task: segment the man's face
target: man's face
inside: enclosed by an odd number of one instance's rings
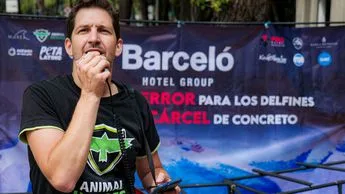
[[[65,41],[65,45],[66,51],[71,57],[72,55],[75,62],[77,60],[87,53],[91,51],[98,51],[102,56],[103,54],[112,65],[114,58],[120,55],[122,51],[122,39],[116,40],[116,35],[112,23],[112,18],[105,10],[94,7],[90,8],[84,8],[79,10],[75,18],[75,24],[74,28],[72,32],[71,40],[67,38]]]

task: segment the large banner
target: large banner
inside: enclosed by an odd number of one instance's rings
[[[254,174],[253,169],[268,171],[275,171],[299,167],[296,162],[320,164],[343,160],[345,149],[344,133],[345,109],[345,27],[297,28],[277,26],[253,26],[164,25],[144,27],[121,26],[121,35],[124,40],[123,54],[115,61],[113,78],[124,82],[141,91],[150,104],[161,139],[160,155],[164,165],[174,179],[183,178],[182,185],[202,183],[206,184],[221,183],[225,180]],[[1,55],[0,102],[0,192],[21,192],[30,191],[26,146],[17,139],[19,125],[22,93],[27,86],[36,81],[71,72],[71,61],[64,50],[65,24],[63,20],[47,19],[12,18],[2,16],[0,20]],[[237,182],[266,193],[275,193],[304,187],[291,181],[263,176]],[[316,185],[344,179],[344,173],[322,169],[311,169],[283,175],[307,181]],[[227,193],[227,187],[186,188],[186,193]],[[337,187],[329,187],[312,191],[312,193],[337,193]],[[250,193],[241,189],[241,193]],[[136,186],[141,187],[137,180]]]

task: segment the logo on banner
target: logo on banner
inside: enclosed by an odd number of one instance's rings
[[[270,54],[270,53],[266,55],[262,54],[259,55],[259,60],[261,61],[274,62],[278,64],[286,64],[287,62],[287,58],[286,58],[282,55],[278,56],[280,57],[276,56],[276,54]]]
[[[36,29],[33,33],[38,41],[42,43],[46,41],[50,34],[50,32],[48,30],[44,29]]]
[[[262,35],[261,37],[264,42],[270,42],[271,46],[274,47],[285,47],[285,38],[280,36],[269,36],[266,34]]]
[[[319,65],[323,66],[327,66],[331,64],[332,62],[332,56],[327,52],[321,52],[318,56],[318,61]]]
[[[23,40],[30,40],[26,35],[27,31],[25,30],[19,30],[19,31],[12,35],[8,35],[8,39],[12,39]]]
[[[331,48],[337,46],[338,46],[338,42],[328,42],[325,36],[323,38],[322,36],[321,42],[315,43],[311,43],[310,45],[311,47],[320,48]]]
[[[42,46],[40,51],[39,58],[41,60],[46,60],[57,61],[61,61],[62,59],[62,47],[56,47],[52,46],[48,47],[46,46]]]
[[[60,32],[52,32],[50,36],[50,39],[53,40],[64,40],[65,38],[65,34]]]
[[[303,55],[299,53],[296,53],[293,58],[293,60],[294,64],[298,67],[300,67],[304,64],[305,60]]]
[[[16,49],[12,47],[8,50],[8,55],[11,56],[15,56],[16,54]]]
[[[294,39],[293,37],[292,43],[295,49],[300,50],[303,46],[303,40],[300,38],[299,37],[295,37]]]
[[[132,44],[124,44],[123,48],[122,61],[122,69],[129,70],[136,70],[142,68],[149,71],[166,71],[172,68],[173,69],[179,71],[186,71],[190,69],[200,72],[205,71],[216,71],[218,70],[224,72],[230,71],[234,65],[234,58],[230,51],[231,47],[226,45],[222,52],[216,54],[216,46],[209,46],[207,53],[197,51],[191,54],[184,51],[164,51],[162,52],[154,50],[150,50],[143,53],[143,49],[140,45]]]
[[[11,47],[8,51],[8,55],[11,56],[32,56],[33,54],[33,50],[29,49],[17,49],[13,47]]]

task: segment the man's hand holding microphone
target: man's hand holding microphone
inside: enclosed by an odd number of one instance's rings
[[[95,49],[96,50],[90,50],[84,54],[81,58],[77,59],[76,64],[76,68],[77,74],[82,92],[91,93],[100,98],[106,94],[107,88],[106,82],[111,79],[111,72],[109,71],[110,67],[110,62],[106,58],[100,51]]]

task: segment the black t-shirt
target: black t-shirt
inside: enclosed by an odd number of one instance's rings
[[[159,145],[159,138],[154,123],[150,108],[144,97],[138,91],[128,90],[124,84],[115,83],[120,91],[117,94],[110,97],[102,98],[100,103],[86,167],[83,172],[74,189],[75,193],[119,193],[123,194],[128,187],[127,179],[128,175],[125,170],[118,137],[120,129],[125,130],[125,135],[124,144],[126,149],[127,161],[131,169],[130,174],[134,181],[135,163],[136,157],[146,156],[143,136],[140,127],[143,126],[151,150],[156,151]],[[72,117],[73,113],[81,92],[79,87],[75,84],[71,75],[65,75],[36,83],[28,87],[24,92],[23,99],[21,129],[19,135],[20,140],[26,143],[26,132],[46,128],[53,128],[64,131],[66,130]],[[30,178],[33,188],[33,193],[45,194],[54,193],[60,193],[53,188],[40,170],[34,158],[29,146],[28,147],[28,155],[30,167]],[[116,116],[113,120],[113,112]]]

